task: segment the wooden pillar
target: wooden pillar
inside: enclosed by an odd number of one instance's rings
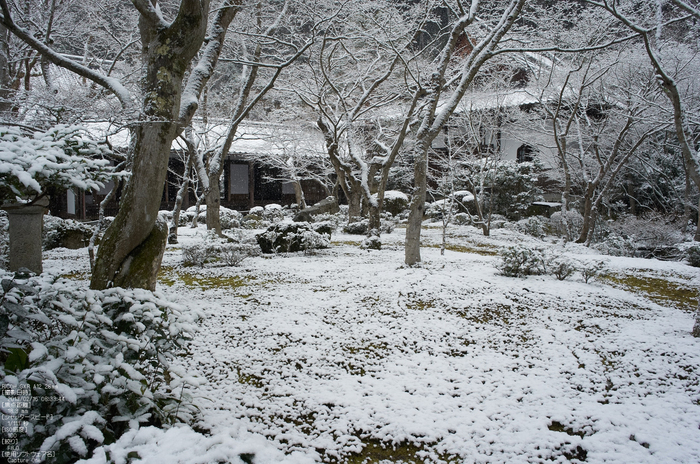
[[[248,172],[249,180],[248,184],[249,188],[249,209],[255,207],[255,198],[254,200],[255,192],[255,181],[254,162],[250,161],[248,163]]]

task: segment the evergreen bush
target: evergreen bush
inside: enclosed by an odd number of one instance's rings
[[[149,291],[116,288],[100,291],[75,289],[75,282],[63,280],[50,281],[46,275],[20,280],[2,272],[2,296],[0,300],[0,316],[1,358],[4,365],[2,387],[5,403],[28,403],[29,413],[17,418],[5,410],[3,419],[21,421],[27,432],[15,434],[20,449],[37,451],[56,463],[73,462],[90,454],[96,446],[112,442],[129,429],[144,425],[167,426],[176,422],[192,422],[196,411],[186,386],[197,385],[201,380],[175,367],[172,362],[176,356],[185,355],[198,315]]]

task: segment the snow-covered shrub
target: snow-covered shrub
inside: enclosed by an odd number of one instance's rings
[[[234,210],[221,206],[219,208],[219,217],[221,228],[224,230],[242,227],[241,226],[241,222],[243,218],[242,214],[235,210]],[[180,215],[180,225],[185,225],[190,223],[196,211],[196,207],[189,207],[185,213]],[[200,205],[198,220],[199,223],[204,224],[206,223],[206,205]],[[185,218],[183,221],[183,215]]]
[[[284,219],[284,211],[281,205],[277,204],[269,204],[264,207],[263,214],[263,218],[271,222],[278,222]]]
[[[583,225],[583,216],[578,211],[572,210],[567,210],[565,214],[560,211],[554,213],[549,217],[549,222],[551,233],[561,237],[566,237],[572,239],[576,239]]]
[[[206,263],[221,262],[230,266],[236,266],[242,262],[246,258],[259,255],[258,249],[251,244],[241,243],[237,243],[231,239],[223,239],[219,237],[214,233],[208,233],[202,242],[182,247],[182,261],[184,266],[196,266],[203,267]]]
[[[493,229],[497,229],[504,228],[507,223],[508,225],[508,221],[506,217],[499,214],[492,214],[490,218],[490,228]]]
[[[518,231],[523,233],[537,238],[541,238],[545,236],[547,232],[547,224],[546,219],[540,216],[533,216],[521,220],[514,224],[514,228]]]
[[[36,132],[30,136],[24,134],[17,127],[0,127],[0,200],[13,200],[27,201],[45,194],[51,187],[64,189],[73,188],[84,190],[100,190],[111,179],[117,177],[126,177],[128,173],[115,171],[106,157],[111,153],[108,146],[90,139],[85,129],[77,126],[58,125],[44,132]]]
[[[400,215],[403,211],[407,209],[409,204],[409,200],[408,195],[402,192],[394,190],[389,190],[384,192],[384,198],[382,207],[384,211],[391,213],[394,217]]]
[[[467,225],[471,224],[471,217],[466,213],[458,213],[454,215],[453,219],[453,223],[457,225]]]
[[[331,225],[327,223],[316,224],[312,224],[304,222],[296,222],[292,223],[278,223],[271,226],[263,233],[256,235],[256,238],[262,252],[266,254],[284,252],[312,251],[316,249],[327,248],[330,244]]]
[[[241,223],[241,227],[245,229],[255,229],[266,228],[270,226],[270,222],[264,218],[264,208],[259,206],[257,207],[251,208],[248,214],[244,216]]]
[[[61,247],[72,249],[82,248],[87,246],[93,233],[93,229],[86,225],[77,221],[69,219],[63,219],[55,216],[45,215],[43,223],[43,249],[49,250]]]
[[[381,250],[381,246],[382,246],[380,237],[375,234],[372,234],[363,240],[360,246],[363,249],[368,249]]]
[[[381,220],[380,223],[380,229],[381,233],[385,234],[389,234],[393,232],[395,228],[397,223],[396,221],[392,219],[393,220],[386,219],[388,220]]]
[[[250,209],[248,214],[251,215],[257,216],[261,218],[264,216],[265,209],[261,206],[256,206]]]
[[[221,248],[217,255],[218,258],[225,264],[229,266],[238,266],[241,262],[247,258],[259,255],[259,249],[249,244],[226,244],[221,246]]]
[[[369,219],[362,219],[362,220],[346,224],[343,228],[343,232],[348,234],[355,235],[367,235],[369,232]],[[392,220],[380,220],[380,232],[388,234],[393,232],[396,225],[396,221]]]
[[[602,239],[599,243],[595,243],[592,247],[600,252],[612,256],[634,256],[636,249],[634,240],[629,238],[624,237],[614,232],[609,232],[606,237]]]
[[[686,248],[686,254],[687,260],[689,265],[695,267],[700,267],[700,245],[694,245]]]
[[[366,235],[369,227],[369,221],[366,219],[364,219],[359,221],[353,222],[346,224],[343,228],[343,232],[348,234],[355,235]]]
[[[313,254],[315,250],[328,248],[330,245],[330,234],[320,233],[313,230],[307,230],[302,232],[301,245],[302,248],[306,254]]]
[[[100,291],[78,289],[75,283],[64,280],[51,281],[44,275],[23,281],[13,280],[12,274],[1,274],[2,284],[0,303],[0,333],[5,370],[2,382],[3,404],[26,400],[30,412],[19,418],[4,410],[3,422],[17,420],[26,425],[28,431],[17,435],[19,449],[54,453],[49,462],[73,462],[90,454],[95,447],[115,440],[129,429],[144,425],[164,426],[177,422],[191,422],[196,412],[186,386],[197,385],[201,381],[172,365],[172,359],[185,353],[198,316],[152,292],[117,288]],[[25,392],[22,397],[7,392]]]
[[[458,213],[458,206],[457,202],[451,199],[444,199],[442,200],[438,200],[434,202],[426,204],[424,216],[428,218],[440,220],[446,215],[452,215]]]
[[[505,216],[510,220],[518,220],[525,216],[528,208],[533,202],[541,199],[541,190],[537,185],[539,174],[543,170],[543,166],[536,161],[520,163],[513,161],[501,161],[495,169],[488,173],[486,184],[495,186],[488,203],[493,204],[494,212]]]
[[[546,269],[546,261],[544,253],[540,248],[532,248],[521,245],[516,245],[505,249],[500,252],[501,263],[496,266],[503,275],[511,277],[520,277],[530,275],[541,275],[545,273]]]
[[[194,245],[183,246],[182,251],[182,261],[183,265],[188,266],[196,266],[203,267],[209,257],[207,248],[202,244],[192,244]]]
[[[648,213],[641,217],[631,216],[626,216],[615,222],[609,223],[609,227],[621,236],[632,238],[635,242],[637,248],[653,249],[672,246],[682,242],[684,238],[678,224],[672,221],[666,216],[659,213]]]
[[[607,265],[605,261],[599,261],[586,263],[580,265],[579,270],[585,282],[587,283],[592,280],[597,279],[606,272]]]
[[[579,266],[575,262],[570,259],[563,257],[555,257],[547,262],[546,269],[548,273],[555,276],[559,280],[564,280],[574,274],[578,270]]]
[[[340,224],[347,221],[347,216],[345,216],[341,213],[322,213],[314,216],[314,223],[326,223],[332,227],[332,231],[336,231]]]
[[[241,226],[242,214],[238,211],[223,207],[220,207],[220,220],[221,228],[225,230],[229,229],[238,228]]]

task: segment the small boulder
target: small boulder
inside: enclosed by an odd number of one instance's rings
[[[313,222],[313,216],[326,213],[329,214],[334,214],[339,212],[339,207],[336,197],[330,196],[313,205],[298,212],[293,219],[294,222]]]

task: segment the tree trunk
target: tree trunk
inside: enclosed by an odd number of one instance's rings
[[[700,301],[696,310],[695,315],[694,326],[692,330],[692,333],[693,337],[700,338]]]
[[[188,150],[187,161],[183,175],[182,182],[178,190],[172,216],[172,221],[170,225],[168,237],[168,243],[177,245],[178,241],[177,237],[178,235],[179,221],[184,199],[188,192],[189,184],[189,179],[193,163],[193,157],[197,155],[192,151]]]
[[[583,224],[579,236],[575,242],[576,243],[585,243],[587,240],[592,227],[594,211],[593,198],[592,200],[593,191],[590,185],[586,191],[585,198],[583,218]]]
[[[379,232],[381,228],[381,208],[378,204],[374,205],[370,203],[369,206],[368,217],[369,215],[368,237],[372,235],[372,231],[376,231],[376,236],[379,236]]]
[[[694,241],[700,241],[700,202],[699,200],[698,211],[698,218],[695,235],[694,237]]]
[[[300,180],[293,180],[293,187],[295,192],[295,196],[296,202],[300,209],[305,209],[307,206],[304,193],[301,184]],[[326,192],[328,193],[327,187]]]
[[[407,226],[405,242],[405,263],[411,267],[421,261],[420,248],[420,240],[421,228],[423,219],[427,189],[428,146],[430,144],[424,139],[420,139],[416,141],[415,153],[414,184]]]
[[[219,177],[215,179],[210,178],[210,187],[205,196],[206,212],[206,222],[207,230],[212,230],[219,236],[223,236],[220,220],[220,196]]]
[[[13,106],[12,102],[10,98],[11,92],[11,84],[9,64],[10,62],[9,39],[9,32],[4,26],[0,25],[0,115],[5,115],[9,113]]]
[[[141,123],[136,130],[136,143],[132,173],[120,204],[120,209],[113,223],[109,226],[99,247],[91,282],[91,289],[103,289],[115,286],[141,288],[155,290],[155,283],[151,271],[157,273],[158,269],[143,267],[138,269],[146,274],[138,274],[129,265],[138,258],[139,253],[152,257],[162,256],[163,250],[152,250],[150,246],[165,248],[165,236],[162,242],[155,239],[161,233],[154,230],[164,186],[170,147],[176,131],[175,124],[170,122]]]
[[[102,289],[118,286],[155,290],[155,284],[167,237],[167,223],[158,220],[158,212],[165,182],[171,145],[179,130],[178,123],[183,79],[190,62],[202,45],[206,29],[209,6],[209,1],[183,1],[178,15],[171,25],[164,26],[157,17],[141,15],[139,23],[143,48],[142,55],[145,71],[143,82],[143,119],[134,130],[136,140],[134,148],[132,173],[120,205],[120,209],[114,221],[107,230],[98,251],[90,285],[92,289]]]
[[[360,192],[355,189],[351,189],[345,192],[348,200],[349,210],[348,209],[349,218],[349,222],[356,222],[361,220],[362,197],[360,194]]]

